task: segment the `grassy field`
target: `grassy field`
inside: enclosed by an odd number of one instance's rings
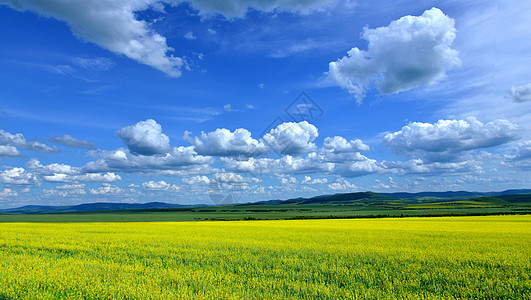
[[[438,298],[442,299],[463,298],[508,298],[531,299],[531,215],[509,216],[373,219],[204,222],[67,223],[0,223],[0,299],[110,299],[174,299],[185,298],[228,299],[278,299],[301,298],[333,299],[342,298]]]

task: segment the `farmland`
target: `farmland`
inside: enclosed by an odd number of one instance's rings
[[[320,299],[355,298],[523,298],[531,298],[531,255],[528,250],[531,243],[531,216],[527,215],[506,216],[358,219],[197,222],[0,223],[0,299],[82,299],[131,298],[135,299],[222,298],[316,298]]]

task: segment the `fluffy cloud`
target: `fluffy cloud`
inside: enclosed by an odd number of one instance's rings
[[[15,157],[20,156],[20,153],[16,147],[8,145],[9,146],[1,145],[0,146],[0,157]]]
[[[136,13],[151,9],[163,15],[165,4],[178,5],[184,2],[191,3],[203,16],[212,15],[218,13],[228,18],[237,17],[243,17],[249,8],[265,11],[277,10],[282,11],[296,11],[306,13],[327,5],[336,0],[316,0],[294,1],[272,0],[267,1],[255,0],[240,1],[184,0],[107,0],[95,1],[73,0],[69,1],[55,0],[42,1],[36,0],[0,0],[0,4],[5,4],[19,11],[30,11],[35,12],[43,16],[50,17],[66,22],[73,34],[85,41],[93,43],[103,48],[159,70],[172,77],[180,77],[181,69],[185,64],[184,59],[170,54],[175,50],[167,45],[166,38],[153,30],[150,20],[141,20]],[[195,38],[190,31],[184,36],[189,39]]]
[[[78,181],[87,182],[113,182],[120,181],[121,177],[118,175],[110,172],[104,173],[86,173],[80,168],[69,166],[71,165],[53,163],[48,165],[42,165],[38,159],[32,159],[26,163],[26,168],[37,174],[41,175],[44,180],[48,182],[74,182]]]
[[[328,179],[326,178],[315,178],[313,179],[309,176],[304,176],[304,178],[301,182],[301,184],[306,184],[313,185],[324,184],[328,183]]]
[[[2,199],[10,197],[14,197],[18,196],[18,194],[17,192],[13,190],[8,188],[4,188],[1,192],[0,190],[0,199]]]
[[[78,148],[90,150],[94,150],[98,148],[92,143],[82,140],[76,139],[69,135],[65,135],[61,137],[57,136],[52,137],[52,138],[48,140],[53,143],[73,148]]]
[[[404,162],[383,162],[383,164],[389,172],[393,172],[402,175],[411,175],[411,174],[427,176],[434,176],[444,174],[458,174],[471,173],[480,174],[484,172],[481,166],[472,160],[459,162],[425,162],[421,159],[414,159]]]
[[[94,1],[74,0],[70,1],[54,0],[44,1],[32,0],[0,0],[0,3],[6,4],[15,9],[22,11],[29,10],[44,16],[51,17],[66,22],[74,35],[86,41],[94,43],[115,53],[124,55],[132,59],[157,69],[173,77],[177,77],[181,75],[180,69],[183,64],[183,59],[168,54],[174,50],[166,44],[166,38],[155,32],[150,27],[149,22],[138,19],[135,13],[150,8],[160,8],[160,2],[155,0],[108,0]]]
[[[104,151],[100,154],[102,158],[92,162],[87,163],[82,169],[86,172],[96,172],[119,171],[131,173],[132,172],[152,172],[166,170],[170,170],[175,171],[192,169],[198,166],[212,164],[215,158],[197,155],[192,146],[190,147],[176,147],[171,149],[171,151],[165,154],[148,156],[133,154],[125,149],[119,149],[112,151]]]
[[[0,172],[0,182],[4,184],[13,185],[30,185],[37,184],[38,180],[34,173],[28,172],[23,168],[11,168]]]
[[[266,147],[261,143],[251,137],[251,133],[247,129],[240,128],[232,132],[227,129],[216,129],[215,131],[207,133],[203,132],[199,137],[190,137],[188,132],[185,133],[185,139],[192,143],[196,152],[201,155],[218,156],[260,156],[266,152]]]
[[[62,173],[55,173],[52,175],[47,175],[43,176],[43,179],[48,182],[75,182],[79,181],[84,182],[113,182],[120,181],[121,177],[117,174],[110,172],[105,173],[89,173],[77,175],[66,174]]]
[[[275,128],[271,129],[269,133],[265,134],[261,140],[268,146],[278,153],[288,155],[305,154],[316,150],[317,148],[313,142],[318,136],[318,131],[316,127],[306,121],[303,121],[298,123],[290,122],[286,122],[279,125]]]
[[[513,101],[518,102],[522,102],[531,101],[531,83],[528,84],[510,88],[510,97]]]
[[[531,159],[531,141],[526,141],[519,143],[515,148],[515,150],[516,154],[514,158],[519,160],[524,159]]]
[[[35,173],[50,175],[56,173],[66,174],[71,175],[79,174],[81,169],[64,164],[53,163],[48,165],[42,165],[38,159],[32,159],[26,163],[26,168],[30,170]]]
[[[142,183],[142,187],[147,190],[148,190],[171,191],[176,192],[180,191],[180,188],[174,184],[170,184],[162,180],[160,181],[150,181]]]
[[[26,141],[23,135],[19,133],[15,134],[10,133],[0,129],[0,146],[6,146],[19,147],[25,149],[43,153],[57,153],[59,150],[55,147],[50,147],[46,145],[36,141]],[[4,151],[11,151],[14,149],[10,148]]]
[[[201,184],[206,185],[210,183],[210,179],[207,177],[203,175],[202,176],[198,175],[199,176],[195,176],[188,178],[184,178],[183,177],[182,182],[189,185],[194,185]]]
[[[359,139],[348,141],[344,138],[339,136],[336,136],[332,138],[328,137],[324,139],[323,148],[330,151],[334,153],[346,153],[353,152],[368,151],[370,150],[369,146],[365,144]]]
[[[400,131],[387,134],[383,140],[383,144],[398,154],[402,154],[414,158],[420,158],[427,161],[446,161],[458,159],[463,151],[492,147],[500,145],[521,138],[521,130],[517,125],[505,120],[500,119],[484,124],[475,118],[471,117],[464,120],[440,120],[435,124],[415,122],[403,127]]]
[[[387,26],[374,29],[365,29],[362,36],[368,43],[368,50],[364,51],[355,47],[348,51],[349,55],[329,64],[329,76],[335,80],[339,86],[348,90],[360,103],[364,96],[364,91],[372,81],[376,81],[377,88],[384,94],[392,94],[422,86],[432,85],[445,78],[447,69],[460,65],[460,61],[457,55],[457,51],[451,48],[456,35],[455,22],[436,7],[426,11],[420,16],[406,16],[392,22]]]
[[[340,178],[335,182],[328,185],[328,188],[333,191],[355,190],[358,189],[358,187],[354,184],[353,184],[346,180],[342,178]]]
[[[345,177],[357,177],[376,173],[380,173],[385,171],[385,167],[380,163],[374,159],[370,159],[364,156],[363,155],[361,160],[351,162],[347,161],[343,163],[336,164],[336,171],[335,173]]]
[[[125,127],[117,131],[116,134],[130,150],[132,152],[136,154],[146,155],[150,155],[166,153],[170,150],[170,141],[167,135],[163,134],[161,126],[153,119],[147,119],[149,120],[139,122],[134,125]]]
[[[503,163],[511,168],[517,168],[523,170],[531,170],[531,141],[523,141],[513,148],[513,152],[514,154],[506,156],[506,161]]]
[[[99,195],[118,194],[120,193],[124,190],[117,186],[106,183],[103,183],[102,186],[96,189],[90,189],[89,192],[90,194],[95,195]]]

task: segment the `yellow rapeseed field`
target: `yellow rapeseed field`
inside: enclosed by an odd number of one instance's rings
[[[531,299],[531,216],[509,216],[379,219],[263,221],[121,223],[0,223],[0,299],[291,299],[295,298],[318,299],[357,299],[394,298],[457,299],[468,298],[487,299],[498,298]]]

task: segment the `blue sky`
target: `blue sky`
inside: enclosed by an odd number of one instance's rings
[[[0,0],[0,207],[40,204],[62,205],[96,201],[125,202],[161,201],[190,204],[264,200],[354,191],[435,191],[458,190],[490,191],[514,188],[531,188],[531,70],[529,66],[531,47],[531,3],[519,1],[487,1],[464,3],[460,1],[403,1],[275,0],[217,1],[203,0],[179,1],[137,0],[74,1]]]

